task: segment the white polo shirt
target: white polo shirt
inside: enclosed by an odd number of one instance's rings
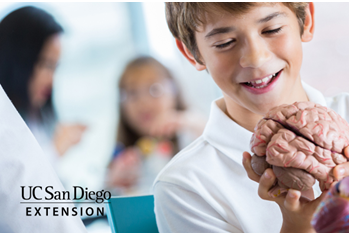
[[[217,233],[226,232],[267,233],[280,232],[282,221],[282,214],[276,202],[262,200],[258,195],[258,184],[248,178],[242,163],[242,152],[250,151],[249,144],[252,133],[231,120],[224,112],[225,104],[223,98],[212,103],[210,117],[202,136],[175,156],[167,166],[160,173],[154,183],[153,190],[155,198],[155,209],[157,224],[161,233],[176,232],[204,233],[208,232]],[[303,82],[303,86],[310,101],[326,106],[334,110],[348,121],[349,117],[349,94],[341,94],[332,98],[326,98],[318,91]],[[320,192],[318,185],[314,186],[316,197]]]

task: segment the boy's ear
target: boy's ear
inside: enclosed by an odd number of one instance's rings
[[[176,44],[178,48],[180,51],[189,62],[199,71],[205,70],[206,68],[206,66],[199,63],[196,60],[192,54],[188,49],[183,42],[177,39],[174,40],[176,40]]]
[[[303,34],[301,38],[303,42],[308,42],[312,40],[314,33],[314,4],[315,3],[311,2],[308,5],[307,9],[306,7],[306,15],[304,25],[304,29]]]

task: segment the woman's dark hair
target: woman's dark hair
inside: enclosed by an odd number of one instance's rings
[[[54,35],[63,31],[62,27],[54,20],[53,16],[42,10],[32,6],[28,6],[16,10],[7,15],[0,23],[0,83],[19,113],[24,117],[30,108],[28,89],[29,80],[33,73],[34,67],[39,60],[39,56],[44,44],[49,37]],[[41,110],[53,114],[52,101],[51,96]]]
[[[185,110],[186,108],[183,97],[178,85],[169,70],[165,66],[155,59],[151,57],[147,56],[142,56],[135,59],[128,63],[123,72],[119,81],[119,90],[123,89],[123,82],[129,71],[143,66],[152,66],[164,72],[166,78],[170,80],[173,86],[175,95],[175,100],[176,104],[175,106],[176,110],[181,111]],[[137,141],[141,136],[128,124],[123,111],[122,110],[121,102],[119,105],[119,110],[120,116],[118,126],[117,139],[117,143],[121,143],[123,146],[127,147],[135,145]],[[174,154],[175,154],[179,151],[178,140],[177,135],[170,139],[173,144]]]

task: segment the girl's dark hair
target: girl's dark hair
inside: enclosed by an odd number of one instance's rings
[[[126,75],[129,71],[142,66],[149,65],[158,68],[164,72],[166,78],[170,80],[173,86],[176,97],[176,104],[175,106],[176,110],[181,111],[185,110],[186,108],[182,94],[176,81],[173,77],[169,70],[162,64],[154,58],[147,56],[141,56],[131,61],[126,67],[123,72],[119,81],[119,90],[123,88],[123,80],[125,79]],[[123,144],[123,146],[127,147],[135,145],[137,141],[141,136],[128,124],[123,113],[121,103],[119,105],[119,111],[120,115],[119,119],[117,137],[117,143]],[[174,136],[171,140],[173,144],[174,154],[175,154],[179,151],[178,140],[177,136]]]
[[[44,44],[49,37],[63,31],[62,27],[54,20],[53,16],[42,10],[31,6],[27,6],[16,10],[7,15],[0,23],[0,83],[19,113],[24,117],[30,108],[28,89],[29,80],[33,73],[34,66],[38,62],[39,56]],[[42,110],[53,115],[52,101],[51,96],[46,103]]]

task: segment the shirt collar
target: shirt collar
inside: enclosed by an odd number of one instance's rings
[[[249,144],[253,133],[242,127],[228,117],[224,112],[226,107],[224,99],[220,97],[220,99],[213,101],[211,105],[211,110],[208,122],[203,133],[203,138],[207,141],[214,147],[232,159],[237,163],[242,165],[242,152],[246,151],[250,152]],[[322,93],[309,85],[302,81],[303,87],[309,99],[309,101],[326,106],[326,102],[325,98]],[[237,156],[236,153],[241,153],[241,155]]]
[[[327,107],[326,99],[325,98],[323,94],[319,91],[309,85],[303,81],[302,80],[302,85],[307,95],[310,102],[316,103],[321,105]]]

